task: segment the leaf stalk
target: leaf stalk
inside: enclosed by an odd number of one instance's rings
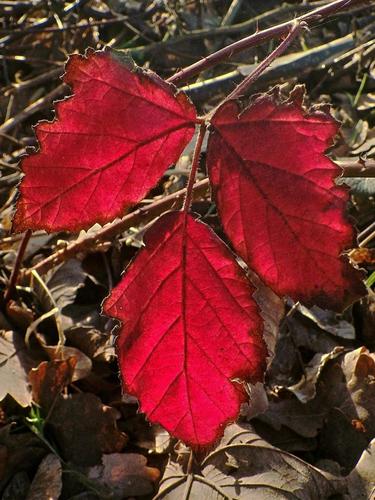
[[[199,164],[199,160],[203,142],[206,130],[206,126],[203,122],[199,128],[198,137],[196,142],[194,151],[193,156],[191,169],[186,190],[186,194],[183,207],[183,211],[188,212],[190,208],[191,204],[193,191],[193,187],[195,182],[196,175]]]

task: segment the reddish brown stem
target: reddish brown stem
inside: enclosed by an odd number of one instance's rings
[[[168,79],[167,81],[176,85],[186,81],[203,71],[217,64],[229,59],[234,55],[242,51],[258,45],[268,40],[286,35],[292,28],[296,21],[310,25],[315,21],[323,19],[339,11],[352,6],[361,2],[363,0],[336,0],[328,4],[313,10],[295,19],[255,33],[223,48],[187,67],[178,72]]]
[[[237,98],[245,94],[249,88],[270,65],[274,60],[285,52],[285,51],[300,33],[302,30],[307,28],[307,24],[304,22],[296,21],[286,37],[275,50],[274,50],[251,72],[227,97],[224,101]]]
[[[339,160],[335,162],[338,163],[343,170],[343,177],[352,178],[352,177],[371,178],[375,178],[375,160],[343,160],[341,161]]]
[[[20,246],[19,246],[16,259],[7,288],[4,294],[4,299],[7,303],[12,296],[18,279],[18,278],[23,259],[28,243],[33,232],[29,229],[25,233],[22,239]]]
[[[25,273],[27,274],[34,270],[41,274],[43,274],[58,264],[80,253],[87,253],[99,242],[111,241],[111,239],[132,227],[148,222],[171,208],[178,209],[182,207],[186,194],[186,189],[182,189],[148,205],[138,209],[130,213],[120,220],[110,224],[104,227],[95,234],[87,236],[80,240],[72,242],[66,247],[57,251],[52,255],[41,261]],[[197,197],[205,194],[209,185],[208,178],[196,183],[193,187],[193,192]]]
[[[188,182],[186,189],[186,195],[183,207],[184,212],[188,212],[190,208],[193,193],[193,189],[195,181],[197,171],[199,164],[199,159],[206,130],[206,126],[203,122],[199,128],[198,138],[196,142],[193,156],[191,169]]]

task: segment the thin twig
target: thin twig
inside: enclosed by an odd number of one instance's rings
[[[350,178],[360,177],[363,178],[375,178],[375,160],[356,160],[334,160],[343,170],[343,177]]]
[[[240,10],[243,2],[243,0],[232,0],[231,4],[229,8],[223,18],[221,22],[221,26],[230,26]]]
[[[374,238],[375,240],[375,231],[374,231],[371,233],[364,239],[359,243],[359,247],[361,248],[366,247]]]
[[[6,303],[12,297],[18,278],[25,251],[28,243],[32,234],[32,232],[30,229],[25,232],[22,240],[18,250],[16,259],[11,275],[7,288],[4,294],[4,299]]]
[[[311,9],[311,5],[302,3],[303,4],[282,5],[271,10],[252,17],[242,22],[230,25],[222,25],[215,28],[201,29],[192,30],[182,35],[171,38],[167,40],[159,41],[149,45],[136,47],[129,49],[132,54],[140,53],[145,54],[158,50],[162,51],[168,49],[175,44],[182,45],[197,40],[213,38],[216,39],[234,35],[238,36],[242,34],[257,30],[258,26],[268,25],[278,21],[283,17],[290,14],[294,17],[298,14],[302,14]],[[325,1],[315,2],[313,6],[320,7],[330,2]]]
[[[300,22],[304,22],[309,25],[317,21],[324,19],[340,10],[345,9],[362,2],[362,0],[336,0],[328,4],[313,10],[295,19],[255,33],[231,44],[225,47],[195,63],[183,69],[172,76],[166,81],[176,84],[180,84],[212,66],[227,60],[236,54],[244,50],[258,45],[268,40],[280,37],[288,33],[296,21]]]
[[[9,60],[10,61],[22,62],[29,63],[34,63],[38,64],[56,66],[61,67],[63,63],[61,61],[57,61],[45,59],[26,56],[20,55],[13,55],[1,54],[0,52],[0,61],[5,62]],[[7,82],[7,85],[10,85],[11,82]]]
[[[267,69],[274,60],[285,52],[285,51],[300,33],[302,30],[307,28],[307,24],[303,22],[296,21],[285,39],[281,42],[279,46],[274,50],[241,82],[227,97],[224,101],[237,98],[245,94],[254,81],[258,79],[261,74]]]
[[[63,93],[66,92],[68,87],[64,84],[61,84],[49,93],[35,101],[18,114],[8,120],[0,126],[0,134],[4,134],[9,132],[11,130],[34,114],[47,106],[55,99],[62,96]]]
[[[232,0],[232,1],[228,9],[221,22],[220,27],[225,27],[230,26],[233,22],[239,11],[242,5],[243,0]],[[219,36],[212,41],[211,50],[214,51],[218,50],[222,45],[222,37]],[[204,80],[207,76],[211,74],[210,69],[206,72],[201,73],[199,80]],[[201,32],[206,30],[200,30]],[[177,38],[179,37],[174,37]]]
[[[38,32],[49,33],[60,32],[82,30],[89,29],[93,27],[99,27],[107,25],[111,25],[115,24],[122,23],[129,20],[129,16],[121,16],[111,19],[106,19],[79,24],[74,24],[69,26],[53,27],[39,27],[32,30],[33,33],[40,33]],[[22,30],[15,32],[13,31],[14,35],[16,33],[22,36],[26,34]]]
[[[36,77],[25,80],[19,83],[14,83],[7,91],[8,95],[10,93],[22,91],[33,87],[38,86],[48,81],[56,79],[64,73],[64,67],[59,67],[61,68],[56,68],[48,71],[36,76]]]
[[[358,237],[357,237],[360,242],[364,240],[368,235],[370,233],[374,231],[375,231],[375,221],[371,223],[371,224],[358,234]]]
[[[297,74],[301,77],[305,78],[309,73],[318,69],[329,60],[339,54],[347,53],[349,49],[355,46],[355,40],[352,34],[346,36],[308,50],[290,53],[279,58],[261,75],[251,89],[258,91],[267,84],[279,81],[284,81],[295,76]],[[255,64],[241,65],[236,70],[221,74],[203,81],[181,87],[195,103],[204,101],[214,93],[218,94],[231,90],[235,84],[240,83],[256,66]]]
[[[42,19],[36,23],[26,28],[19,32],[15,32],[0,39],[0,47],[4,47],[10,43],[30,33],[36,32],[43,28],[50,26],[56,22],[56,19],[54,15],[49,16],[49,17]],[[89,1],[87,0],[75,0],[64,8],[62,12],[62,17],[66,16],[83,5]]]
[[[184,199],[186,195],[186,189],[182,189],[174,193],[152,203],[145,207],[140,208],[127,215],[119,221],[108,224],[93,235],[89,235],[77,241],[70,243],[66,248],[59,250],[47,258],[37,264],[26,272],[28,275],[33,269],[40,274],[44,274],[59,263],[68,259],[80,253],[86,253],[98,243],[101,242],[109,241],[117,235],[127,230],[131,227],[136,226],[141,223],[146,223],[152,220],[171,208],[178,209],[182,207]],[[209,186],[208,178],[196,183],[193,187],[194,196],[198,197],[205,194]]]

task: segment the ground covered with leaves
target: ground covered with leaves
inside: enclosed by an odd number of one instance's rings
[[[243,405],[239,421],[228,426],[221,441],[207,450],[191,450],[160,427],[146,422],[133,396],[122,394],[114,345],[116,322],[101,314],[101,304],[141,246],[143,235],[151,220],[179,202],[174,194],[186,186],[193,151],[189,145],[176,165],[172,165],[131,218],[103,238],[100,225],[79,233],[35,231],[27,246],[17,287],[7,299],[1,298],[0,325],[0,495],[7,500],[36,499],[89,500],[99,498],[224,499],[228,498],[375,499],[375,249],[375,170],[373,158],[375,151],[375,6],[359,2],[350,9],[321,22],[297,38],[283,56],[276,60],[252,87],[252,93],[263,92],[281,83],[286,94],[297,83],[306,85],[308,104],[331,104],[334,116],[343,124],[329,155],[344,168],[344,177],[337,182],[349,184],[351,196],[348,211],[359,232],[358,245],[349,255],[366,273],[368,295],[341,314],[279,298],[252,274],[256,299],[262,311],[269,357],[265,383],[247,387],[251,402]],[[23,235],[10,231],[21,171],[18,162],[28,146],[38,146],[31,126],[39,120],[54,118],[52,101],[69,95],[69,87],[60,80],[68,55],[106,46],[128,51],[138,65],[154,70],[163,78],[242,37],[298,16],[328,1],[303,2],[187,1],[161,2],[78,0],[71,3],[39,1],[0,1],[0,56],[1,60],[0,133],[1,272],[0,285],[5,293]],[[208,112],[277,45],[277,39],[244,52],[204,72],[184,89],[202,114]],[[204,145],[198,177],[203,182],[195,192],[193,210],[225,240],[215,206],[207,189]]]

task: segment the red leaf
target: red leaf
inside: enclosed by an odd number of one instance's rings
[[[68,62],[64,79],[73,88],[74,96],[56,104],[57,121],[40,123],[35,130],[40,144],[40,151],[24,158],[21,165],[25,175],[20,188],[21,193],[14,221],[15,230],[21,231],[27,228],[52,230],[76,230],[88,227],[94,223],[106,223],[123,214],[125,209],[141,200],[156,183],[168,166],[176,161],[193,135],[196,117],[194,108],[186,96],[154,74],[137,68],[129,60],[119,59],[114,53],[89,51],[87,57],[73,55]]]
[[[296,90],[287,102],[279,103],[277,94],[260,96],[241,114],[238,104],[233,101],[227,102],[214,114],[208,148],[208,167],[222,223],[237,252],[260,277],[279,294],[288,295],[309,305],[315,304],[340,311],[354,300],[366,293],[361,277],[361,273],[350,265],[346,256],[338,256],[353,243],[354,231],[344,215],[348,194],[345,188],[335,186],[334,180],[340,173],[340,169],[323,154],[331,144],[339,125],[326,113],[315,110],[307,114],[301,106],[301,94]]]
[[[121,320],[123,324],[117,344],[118,355],[125,390],[139,398],[141,407],[151,422],[159,422],[172,434],[190,444],[204,446],[218,438],[223,424],[237,417],[243,395],[232,379],[239,378],[255,382],[261,380],[265,366],[266,350],[260,333],[262,321],[251,295],[253,291],[244,273],[229,250],[208,227],[182,212],[171,212],[160,218],[147,233],[145,239],[146,246],[130,266],[123,279],[103,305],[105,313]]]

